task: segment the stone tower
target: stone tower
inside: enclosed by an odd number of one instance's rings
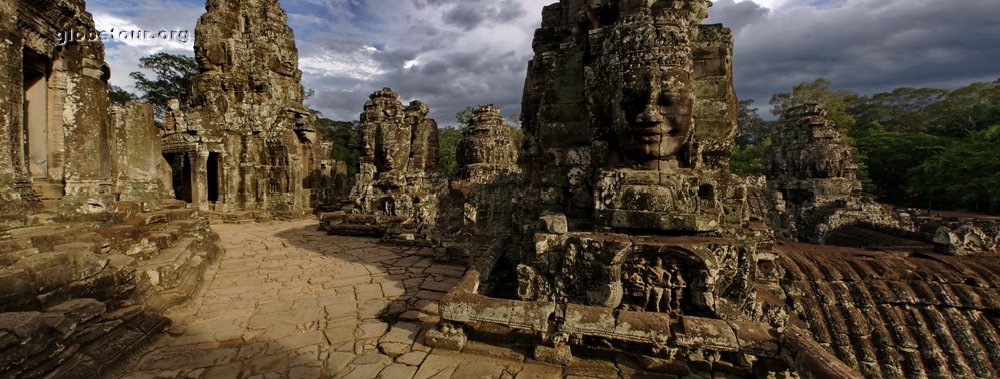
[[[362,145],[357,182],[352,192],[356,212],[364,215],[397,216],[406,221],[424,224],[434,224],[437,218],[437,199],[447,185],[446,180],[433,170],[437,162],[438,129],[435,121],[426,117],[429,112],[428,106],[419,101],[414,101],[405,107],[396,93],[388,87],[371,94],[360,117],[360,138]]]
[[[518,232],[504,257],[477,261],[480,276],[471,276],[460,288],[504,288],[506,298],[516,296],[520,302],[470,296],[443,300],[442,319],[460,322],[470,320],[497,322],[522,330],[539,331],[543,343],[536,347],[535,356],[558,362],[568,361],[569,344],[587,345],[587,337],[652,346],[663,357],[687,349],[670,341],[671,327],[690,322],[722,325],[732,319],[766,321],[768,309],[756,300],[756,268],[771,265],[771,232],[764,223],[750,219],[746,183],[729,172],[727,161],[736,130],[737,101],[732,85],[732,37],[729,30],[718,25],[701,26],[711,2],[702,0],[616,1],[564,0],[544,8],[542,24],[534,36],[535,57],[529,64],[523,100],[525,189],[516,202]],[[460,343],[463,338],[453,324],[445,323],[440,333],[427,338]],[[512,270],[495,270],[501,258]],[[510,315],[506,320],[496,321],[499,314]],[[506,283],[517,280],[516,289]]]
[[[220,212],[245,211],[300,213],[310,207],[310,199],[321,202],[326,188],[314,188],[327,181],[316,180],[331,169],[327,148],[317,138],[314,115],[303,104],[303,90],[293,32],[286,23],[286,15],[277,0],[209,0],[196,28],[195,53],[201,72],[194,81],[188,113],[179,127],[166,127],[164,135],[164,152],[183,173],[181,182],[173,184],[180,198]]]
[[[907,222],[900,220],[890,207],[875,202],[862,196],[862,184],[857,177],[857,167],[852,158],[852,149],[834,123],[828,119],[827,112],[821,105],[810,103],[789,108],[781,115],[773,143],[765,152],[764,165],[768,188],[779,192],[785,201],[786,221],[780,225],[771,225],[781,237],[805,242],[826,243],[828,235],[839,227],[851,225],[868,225],[895,230],[908,229]]]
[[[604,210],[629,211],[616,204],[594,202],[603,190],[594,186],[614,181],[640,186],[661,185],[647,181],[652,173],[669,172],[681,187],[702,187],[686,179],[727,170],[729,151],[735,134],[738,104],[732,85],[732,34],[720,25],[700,25],[710,4],[705,1],[562,1],[543,9],[543,22],[534,39],[535,57],[529,65],[523,100],[524,158],[526,175],[532,190],[538,191],[541,212],[561,212],[571,218],[589,221]],[[680,212],[700,217],[706,226],[722,212],[714,193],[698,212]],[[589,178],[604,175],[608,180],[595,182]]]
[[[488,183],[499,174],[519,172],[517,165],[517,153],[511,137],[511,130],[504,122],[500,112],[500,108],[491,104],[484,104],[473,109],[473,116],[468,126],[463,129],[463,137],[457,148],[456,157],[456,162],[458,166],[458,177],[474,183]]]

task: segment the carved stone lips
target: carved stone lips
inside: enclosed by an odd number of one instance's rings
[[[638,136],[662,136],[669,135],[673,128],[663,122],[653,124],[649,124],[637,129],[635,133]]]

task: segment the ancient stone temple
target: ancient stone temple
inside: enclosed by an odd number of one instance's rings
[[[355,202],[355,211],[361,214],[394,217],[404,221],[425,224],[434,224],[436,220],[438,196],[444,191],[447,180],[432,171],[437,161],[437,145],[438,133],[436,121],[426,118],[430,108],[417,100],[404,107],[393,90],[386,88],[372,94],[362,113],[360,130],[362,145],[359,173],[352,197]]]
[[[517,151],[512,141],[510,128],[504,123],[499,107],[491,104],[484,104],[473,109],[473,115],[468,126],[462,129],[463,136],[457,148],[456,161],[458,168],[457,177],[477,183],[485,183],[489,182],[498,175],[521,171],[517,164]]]
[[[784,199],[789,222],[787,226],[774,228],[782,237],[823,244],[828,234],[843,226],[877,226],[902,230],[913,228],[907,220],[900,220],[898,215],[893,215],[891,208],[861,197],[862,185],[856,174],[857,168],[853,161],[851,148],[846,142],[835,124],[827,118],[826,110],[817,104],[806,104],[787,109],[779,120],[777,131],[773,137],[773,145],[767,149],[764,164],[769,188],[778,191]]]
[[[727,171],[727,152],[735,133],[736,101],[731,82],[732,36],[721,26],[700,26],[710,3],[703,1],[617,2],[601,3],[567,0],[545,7],[542,26],[535,36],[536,57],[529,65],[523,104],[525,178],[527,188],[519,199],[521,232],[505,254],[500,246],[478,258],[473,270],[442,302],[443,325],[427,338],[442,347],[458,347],[465,343],[464,329],[474,333],[480,323],[496,324],[538,336],[535,359],[568,363],[570,349],[596,345],[636,351],[647,367],[676,366],[677,359],[711,366],[722,351],[756,355],[765,360],[777,360],[776,351],[752,353],[738,346],[778,346],[768,322],[780,323],[781,303],[758,302],[756,289],[776,288],[772,283],[755,286],[754,280],[773,278],[770,230],[763,223],[749,221],[745,185]],[[701,334],[709,329],[732,335],[728,342]]]
[[[171,104],[164,117],[163,152],[175,170],[173,187],[177,198],[217,212],[250,212],[260,217],[301,214],[314,203],[326,201],[328,188],[321,188],[333,166],[328,157],[328,147],[319,141],[315,128],[315,116],[303,104],[303,90],[293,32],[286,24],[286,15],[277,0],[238,1],[210,0],[196,27],[195,54],[202,72],[195,78],[188,112],[182,112],[178,103]]]
[[[513,226],[512,221],[517,205],[511,200],[521,195],[523,179],[518,162],[518,154],[512,136],[511,128],[505,123],[499,107],[491,104],[484,104],[473,108],[471,121],[462,131],[463,136],[456,149],[457,172],[449,187],[449,195],[442,203],[441,233],[448,235],[510,236]],[[477,243],[469,243],[472,251]],[[455,242],[456,238],[451,238],[451,242]],[[461,258],[467,258],[463,252]]]
[[[104,45],[95,37],[95,25],[82,0],[0,0],[0,191],[0,378],[62,377],[67,378],[105,377],[118,363],[152,340],[170,324],[161,311],[188,299],[198,286],[205,269],[219,254],[217,237],[195,210],[162,200],[172,184],[168,166],[160,152],[160,140],[150,104],[109,105],[108,89],[109,69],[104,60]]]
[[[966,227],[938,229],[940,240],[965,241],[966,258],[935,254],[935,246],[904,217],[861,197],[848,150],[822,110],[814,106],[797,107],[784,117],[775,148],[768,156],[770,192],[760,182],[733,176],[726,165],[736,126],[736,99],[732,89],[732,36],[721,25],[700,26],[710,2],[699,0],[622,1],[564,0],[546,7],[534,41],[535,57],[529,65],[524,98],[524,190],[515,198],[514,233],[494,239],[485,251],[476,255],[462,280],[440,301],[441,323],[425,337],[432,347],[465,350],[470,339],[527,347],[536,360],[569,364],[572,356],[601,359],[614,355],[619,372],[716,377],[934,377],[995,376],[1000,368],[1000,355],[985,347],[998,340],[997,286],[987,279],[1000,273],[998,258],[978,251],[991,244]],[[849,247],[803,244],[793,234],[835,239]],[[776,243],[770,223],[778,227],[779,237],[794,240]]]
[[[131,105],[110,111],[107,90],[110,71],[104,60],[104,45],[99,41],[86,41],[95,31],[93,19],[84,9],[84,1],[68,0],[40,2],[7,0],[1,4],[3,53],[0,59],[0,91],[4,95],[0,107],[0,140],[4,144],[0,156],[0,212],[22,215],[38,200],[61,200],[60,212],[63,216],[114,212],[119,201],[133,202],[146,209],[155,208],[161,192],[157,168],[163,165],[149,107],[144,105]]]

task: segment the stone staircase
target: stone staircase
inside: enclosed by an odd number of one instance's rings
[[[165,202],[161,210],[134,215],[124,220],[64,222],[50,225],[28,225],[14,229],[0,223],[0,377],[60,377],[77,378],[106,376],[123,357],[136,351],[154,338],[169,325],[169,320],[160,316],[167,308],[185,303],[200,286],[206,269],[220,257],[222,250],[217,244],[218,236],[210,230],[208,220],[182,202]]]
[[[32,181],[32,187],[37,196],[42,200],[59,200],[65,195],[64,190],[64,183],[44,178],[34,178]]]

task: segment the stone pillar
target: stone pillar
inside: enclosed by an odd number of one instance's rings
[[[218,154],[218,199],[216,205],[216,209],[224,212],[235,199],[234,195],[231,190],[230,166],[228,162],[228,155],[224,150]]]
[[[64,59],[58,58],[53,61],[53,69],[48,78],[48,105],[49,151],[48,166],[49,180],[64,182],[64,172],[66,143],[65,145],[63,110],[66,104],[67,88],[67,76]]]
[[[153,106],[149,104],[131,103],[122,106],[114,106],[111,111],[113,123],[112,133],[114,137],[113,144],[116,190],[121,201],[129,201],[143,203],[149,208],[155,207],[159,202],[158,166],[162,158],[162,144],[153,121]]]
[[[3,0],[0,3],[0,211],[4,211],[8,203],[15,201],[19,198],[14,192],[15,172],[15,162],[14,158],[17,150],[16,131],[21,128],[22,112],[21,100],[23,95],[20,85],[23,79],[21,74],[23,48],[16,28],[17,22],[17,1]]]
[[[202,210],[208,210],[209,203],[208,200],[208,191],[207,164],[209,155],[209,151],[205,150],[199,150],[188,155],[191,163],[192,177],[191,185],[192,187],[192,203]]]
[[[65,145],[65,167],[66,195],[63,199],[63,212],[69,214],[78,213],[89,214],[113,211],[115,200],[110,192],[111,176],[112,172],[110,146],[108,85],[106,81],[109,77],[109,69],[104,64],[104,52],[102,44],[90,43],[70,43],[63,48],[61,55],[66,62],[66,67],[72,69],[67,74],[67,103],[63,110]]]

